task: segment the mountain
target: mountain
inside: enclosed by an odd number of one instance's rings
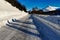
[[[50,6],[47,7],[43,9],[44,12],[53,11],[60,9],[60,7]]]
[[[60,10],[60,8],[59,8],[55,10]]]

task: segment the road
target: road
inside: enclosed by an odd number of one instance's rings
[[[15,19],[12,19],[12,22],[8,20],[6,24],[6,25],[1,28],[0,29],[0,40],[60,40],[60,30],[58,30],[59,28],[55,26],[56,27],[52,26],[55,24],[52,25],[49,21],[46,21],[46,20],[39,17],[35,15],[31,15],[30,17],[26,19],[26,16],[25,18],[20,20],[19,18],[19,20]]]
[[[40,36],[42,39],[43,40],[60,40],[60,26],[55,25],[57,26],[54,25],[56,24],[49,22],[51,21],[48,21],[42,18],[35,15],[33,15],[32,18],[35,25],[40,34]]]
[[[36,29],[35,25],[33,24],[32,19],[28,19],[24,18],[25,19],[19,20],[12,19],[12,23],[9,19],[9,21],[7,21],[6,25],[1,28],[0,29],[0,40],[41,40],[39,39],[41,38],[37,37],[39,33],[38,32]]]

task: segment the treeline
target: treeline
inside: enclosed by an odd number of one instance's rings
[[[8,2],[13,6],[17,8],[22,11],[22,10],[26,12],[26,7],[20,3],[18,2],[16,1],[18,0],[4,0]]]
[[[60,15],[60,10],[57,10],[45,12],[41,9],[39,9],[33,8],[32,11],[28,11],[30,15],[31,14],[37,14],[48,15]]]

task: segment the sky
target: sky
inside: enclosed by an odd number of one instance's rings
[[[60,7],[60,0],[16,0],[23,5],[26,5],[24,6],[28,9],[26,10],[30,10],[34,7],[39,7],[37,8],[42,9],[50,5],[51,6],[53,6]]]

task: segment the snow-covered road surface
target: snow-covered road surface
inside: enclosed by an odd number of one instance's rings
[[[51,22],[60,26],[60,15],[40,15],[39,17]]]
[[[37,16],[35,15],[32,16],[33,21],[36,26],[36,27],[39,32],[42,39],[43,40],[60,40],[60,27],[56,26],[52,26],[54,25],[56,25],[52,23],[51,25],[51,22],[39,17],[38,18],[38,14]]]
[[[36,15],[31,15],[32,16],[29,15],[24,17],[23,19],[16,19],[14,18],[15,19],[7,20],[7,23],[4,26],[2,26],[2,28],[0,29],[0,40],[60,40],[60,27],[59,26],[55,26],[55,24],[50,22],[50,21],[47,21],[46,19],[40,18],[39,16]],[[30,16],[30,17],[29,17]],[[57,24],[56,25],[57,25]],[[2,36],[2,37],[1,37]]]
[[[36,29],[35,25],[33,24],[32,19],[27,19],[28,16],[27,15],[25,19],[25,16],[24,19],[18,19],[20,20],[16,19],[12,19],[11,21],[8,20],[6,24],[6,25],[3,26],[0,30],[1,30],[0,33],[0,40],[41,40],[41,38],[39,38],[39,33]],[[1,38],[1,36],[2,36],[2,37]]]
[[[45,24],[51,26],[49,27],[57,31],[58,32],[60,32],[60,26],[59,25],[49,21],[37,16],[38,19]],[[35,15],[35,17],[36,17],[36,16]]]

